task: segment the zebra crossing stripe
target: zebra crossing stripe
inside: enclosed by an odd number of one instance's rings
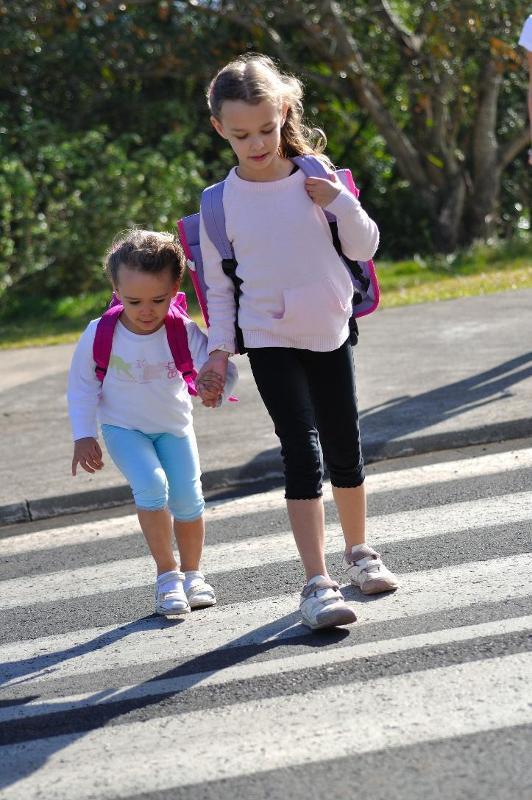
[[[503,519],[511,538],[513,524],[529,521],[532,492],[517,493],[372,517],[368,525],[371,544],[395,543],[432,537],[409,548],[420,556],[416,571],[401,575],[400,592],[369,599],[347,589],[359,618],[349,637],[340,632],[333,647],[317,647],[300,622],[297,591],[254,600],[250,586],[248,600],[196,612],[175,625],[156,617],[13,642],[0,646],[0,680],[11,697],[0,704],[0,723],[14,743],[0,747],[2,800],[123,798],[182,790],[195,796],[209,782],[226,778],[252,781],[259,773],[313,765],[324,771],[338,759],[356,759],[365,754],[400,753],[406,748],[444,741],[459,749],[460,737],[488,734],[503,738],[532,721],[532,692],[528,676],[532,668],[532,653],[524,653],[524,634],[532,625],[532,614],[524,616],[530,596],[531,553],[492,558],[479,547],[488,528]],[[47,605],[87,597],[71,607],[74,618],[101,593],[143,587],[152,580],[151,560],[145,557],[2,581],[3,609],[31,613],[27,598],[38,592]],[[287,572],[297,554],[289,530],[273,534],[206,546],[205,570],[213,575],[223,572],[224,587],[241,568],[280,563]],[[532,449],[516,452],[513,461],[504,453],[478,458],[379,474],[375,479],[381,492],[524,468]],[[263,496],[227,501],[208,510],[212,520],[247,515],[245,532],[253,530],[254,513],[284,507],[281,491]],[[130,516],[86,525],[77,537],[75,525],[70,528],[69,555],[75,560],[79,543],[132,536],[136,518]],[[34,551],[48,551],[51,564],[66,528],[37,533],[35,549],[24,535],[0,541],[14,557]],[[457,559],[475,559],[435,569],[420,569],[442,535],[460,533]],[[344,542],[338,525],[328,530],[328,553],[340,553]],[[524,525],[512,532],[522,551]],[[183,692],[183,702],[159,696]],[[269,566],[263,580],[279,569]]]
[[[529,674],[532,667],[532,654],[518,654],[424,671],[315,690],[306,693],[248,701],[217,708],[105,727],[92,731],[34,740],[29,749],[27,743],[4,746],[0,755],[10,784],[3,791],[3,800],[30,799],[48,795],[52,786],[54,800],[87,800],[95,796],[121,798],[141,793],[202,784],[208,781],[346,757],[525,724],[532,720]],[[374,697],[387,717],[376,722]],[[493,697],[493,686],[497,687],[496,703]],[[145,754],[149,753],[149,770]]]
[[[441,485],[454,480],[462,480],[510,472],[515,470],[532,468],[532,447],[524,449],[476,456],[472,458],[460,459],[380,472],[378,464],[367,465],[366,486],[368,495],[376,495],[387,492],[405,490],[422,486]],[[284,503],[284,490],[276,489],[257,495],[216,502],[211,512],[212,518],[223,518],[254,511],[264,511],[269,509],[272,502]],[[324,487],[324,500],[332,500],[332,491],[330,482],[325,482]]]
[[[366,481],[368,492],[373,495],[386,492],[443,483],[447,481],[485,476],[520,469],[532,468],[532,448],[482,455],[467,459],[462,459],[372,474],[370,470],[379,468],[370,464]],[[136,515],[130,514],[102,521],[79,522],[71,525],[7,537],[0,540],[0,551],[4,557],[93,541],[103,541],[140,534]],[[207,520],[221,519],[253,512],[265,511],[284,504],[284,492],[276,489],[259,495],[234,499],[207,502]],[[324,499],[332,500],[330,483],[324,483]]]
[[[364,659],[421,648],[439,646],[451,643],[465,642],[484,637],[493,637],[516,632],[527,631],[532,628],[532,615],[472,625],[353,645],[331,650],[317,651],[289,657],[283,657],[264,662],[244,663],[206,672],[191,674],[163,680],[152,680],[140,684],[120,687],[104,691],[94,691],[72,696],[65,696],[0,708],[0,723],[33,717],[44,714],[59,713],[104,705],[110,703],[185,691],[197,686],[203,687],[224,685],[234,681],[252,680],[261,677],[306,670],[326,666],[332,666],[358,659]]]
[[[470,535],[493,523],[494,519],[504,518],[506,524],[528,521],[532,505],[532,491],[458,503],[446,506],[444,516],[440,506],[417,510],[414,516],[408,511],[372,518],[368,524],[369,542],[378,547],[385,543],[406,541],[436,535],[440,536],[453,532],[467,531]],[[43,575],[30,575],[1,582],[0,610],[12,609],[24,605],[28,596],[34,595],[50,602],[144,586],[155,580],[152,557],[144,556],[54,572]],[[297,551],[291,531],[256,537],[243,540],[206,546],[202,566],[208,575],[253,567],[259,564],[271,564],[297,558]],[[330,526],[327,532],[326,554],[340,553],[345,548],[340,526]]]
[[[195,612],[181,623],[168,628],[163,620],[141,621],[127,626],[85,629],[58,635],[9,643],[0,647],[0,678],[8,685],[23,680],[26,685],[34,685],[40,680],[125,667],[133,663],[147,663],[165,660],[174,652],[181,658],[191,658],[218,648],[235,647],[288,639],[309,631],[301,625],[298,611],[299,593],[294,593],[213,608]],[[497,602],[530,596],[529,576],[532,569],[532,553],[485,561],[467,562],[448,567],[399,575],[403,585],[399,593],[381,596],[372,603],[355,603],[358,619],[357,626],[407,618],[461,608],[486,602]],[[161,637],[161,627],[165,625],[165,635]]]

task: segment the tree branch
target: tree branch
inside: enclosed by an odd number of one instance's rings
[[[422,42],[422,37],[410,33],[402,24],[398,16],[393,12],[387,0],[377,0],[377,7],[376,12],[381,18],[389,31],[394,37],[397,43],[408,51],[413,55],[420,55]]]
[[[355,40],[344,21],[339,4],[333,0],[319,0],[318,5],[330,29],[331,39],[336,44],[336,52],[341,59],[342,64],[350,83],[356,100],[368,113],[387,144],[392,154],[396,159],[400,170],[405,177],[422,191],[427,201],[432,205],[432,191],[429,179],[416,149],[407,136],[397,124],[388,110],[377,86],[368,76],[368,71]],[[313,44],[320,44],[319,40]]]
[[[531,134],[530,129],[525,128],[514,140],[506,145],[506,147],[502,148],[499,157],[499,166],[502,171],[519,155],[519,153],[529,145]]]

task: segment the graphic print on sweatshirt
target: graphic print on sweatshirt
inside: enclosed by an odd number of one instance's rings
[[[178,376],[178,371],[173,360],[165,361],[152,364],[145,359],[138,359],[132,362],[126,362],[122,357],[115,355],[111,355],[109,366],[117,380],[125,382],[146,383],[157,381],[164,381],[173,380]]]

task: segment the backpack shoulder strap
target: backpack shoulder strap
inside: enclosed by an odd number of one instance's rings
[[[222,270],[233,282],[235,304],[237,311],[235,326],[235,337],[239,354],[245,352],[242,330],[238,324],[238,311],[242,280],[236,275],[237,263],[232,245],[228,238],[226,230],[225,214],[223,204],[223,196],[225,180],[204,190],[201,200],[201,213],[209,238],[220,254]]]
[[[179,301],[179,295],[178,300],[173,302],[169,309],[165,321],[166,333],[171,353],[177,370],[181,373],[190,394],[194,396],[198,394],[195,385],[196,374],[190,352],[185,324],[185,319],[189,318]]]
[[[114,333],[119,316],[124,307],[114,298],[112,304],[102,316],[97,324],[93,346],[93,358],[96,364],[95,372],[98,379],[103,382],[108,368],[111,354]]]
[[[225,215],[223,205],[223,196],[225,180],[207,188],[203,191],[201,199],[201,212],[207,234],[209,238],[220,254],[222,260],[234,258],[233,249],[231,244],[227,236],[226,228]]]
[[[330,175],[331,171],[323,162],[319,157],[312,155],[306,155],[304,156],[298,156],[291,159],[302,171],[306,177],[326,178]],[[335,223],[336,219],[335,215],[324,209],[324,213],[329,223]]]
[[[302,156],[297,156],[290,159],[298,166],[307,177],[312,177],[325,178],[331,173],[319,157],[312,155],[306,155]]]

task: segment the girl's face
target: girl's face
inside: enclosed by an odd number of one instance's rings
[[[162,327],[172,299],[178,290],[179,282],[173,279],[170,269],[166,269],[156,274],[148,273],[129,268],[123,264],[118,268],[117,284],[113,287],[124,308],[120,318],[127,329],[137,334],[150,334]]]
[[[259,181],[274,180],[279,177],[279,167],[282,162],[279,152],[281,137],[281,129],[286,117],[286,109],[266,100],[256,105],[237,100],[228,100],[223,103],[219,120],[211,116],[211,123],[218,133],[229,142],[239,162],[239,174],[243,179]]]

